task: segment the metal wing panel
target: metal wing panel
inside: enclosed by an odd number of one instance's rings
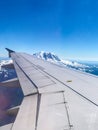
[[[66,128],[70,128],[70,125],[68,121],[68,114],[66,110],[66,106],[63,95],[63,91],[62,87],[57,86],[56,82],[51,77],[44,73],[39,69],[36,68],[36,66],[31,66],[31,62],[29,65],[29,62],[25,65],[22,65],[23,62],[25,64],[25,60],[27,61],[28,60],[23,58],[18,54],[13,54],[12,58],[14,59],[14,63],[20,83],[26,96],[30,92],[26,92],[31,89],[31,91],[33,90],[34,92],[34,89],[32,85],[30,86],[29,82],[31,80],[36,86],[38,91],[37,92],[41,95],[40,99],[34,107],[34,112],[36,108],[36,117],[32,117],[37,121],[33,124],[35,124],[35,129],[45,130],[46,128],[50,130],[61,130]],[[32,109],[32,105],[28,104],[26,99],[28,98],[28,101],[32,99],[29,99],[35,97],[32,95],[33,96],[25,97],[22,103],[18,114],[12,130],[16,130],[27,129],[27,126],[22,124],[26,124],[29,119],[27,117],[28,117],[28,112],[25,107],[28,107]],[[46,93],[40,93],[41,92],[40,89],[42,88],[48,88],[48,94],[45,89],[44,92]],[[49,89],[50,91],[55,84],[55,88],[59,88],[58,89],[54,89],[54,91],[50,92]],[[23,116],[22,113],[26,113],[27,116]],[[18,125],[19,121],[21,124],[23,125],[19,126]],[[29,130],[34,128],[30,127]],[[47,119],[47,121],[45,117],[49,117]],[[29,89],[28,86],[29,86],[31,87]],[[31,114],[32,116],[34,115],[32,114]],[[21,119],[24,118],[24,120]],[[20,120],[22,121],[20,122],[19,120]],[[25,71],[25,75],[24,73]],[[33,94],[32,92],[31,94]],[[41,68],[42,70],[42,67]],[[31,71],[28,71],[29,70]],[[25,106],[26,105],[28,106]]]
[[[70,128],[70,123],[68,122],[68,118],[65,101],[64,102],[63,92],[59,93],[61,92],[57,93],[50,93],[42,94],[41,99],[39,114],[37,129],[38,130],[65,130],[63,129],[69,130]]]
[[[20,107],[20,109],[18,113],[17,117],[13,125],[12,130],[35,130],[36,120],[37,106],[38,95],[37,94],[35,95],[24,97],[23,101]]]
[[[20,83],[23,89],[23,91],[29,91],[25,93],[25,95],[32,94],[32,96],[28,96],[28,101],[32,100],[31,104],[28,104],[27,101],[25,103],[26,96],[23,101],[21,109],[19,111],[18,115],[14,124],[18,124],[16,126],[21,123],[22,127],[12,127],[15,128],[11,130],[20,130],[24,129],[29,130],[33,129],[38,130],[97,130],[98,128],[97,122],[98,118],[98,104],[97,106],[98,100],[98,91],[97,84],[98,78],[97,78],[93,76],[87,75],[84,73],[77,72],[69,69],[68,68],[64,68],[42,60],[34,58],[32,56],[25,54],[16,53],[12,53],[12,58],[13,58],[16,69]],[[34,120],[34,124],[32,123],[28,129],[27,127],[27,123],[29,119],[29,111],[32,111],[32,109],[34,110],[30,114],[36,115],[33,120]],[[40,99],[37,97],[33,99],[34,89],[36,93],[40,94]],[[24,120],[20,122],[18,120],[22,119],[21,118],[20,114],[21,115],[26,112],[27,113],[25,117],[24,115]],[[29,83],[27,82],[31,82],[30,89],[27,85],[23,84],[24,80],[25,81],[25,77],[28,85]],[[25,108],[29,107],[28,112]],[[72,80],[72,82],[67,82],[68,80]],[[94,95],[91,94],[93,91]],[[28,89],[32,90],[30,92]],[[28,119],[25,121],[26,117]],[[25,123],[25,127],[22,125],[24,125]],[[33,102],[33,107],[32,105]],[[35,111],[36,108],[36,113]]]
[[[67,106],[68,110],[71,123],[73,126],[73,130],[98,130],[98,107],[93,104],[90,102],[86,100],[77,94],[73,93],[72,92],[70,89],[66,89],[66,91],[64,93],[67,103]]]
[[[12,54],[12,57],[14,61],[14,63],[18,77],[19,77],[20,83],[23,89],[24,93],[24,95],[32,94],[32,93],[36,92],[38,88],[43,87],[45,87],[56,83],[52,81],[47,75],[43,73],[32,64],[29,62],[28,63],[28,59],[24,59],[21,55],[22,54],[17,54],[17,52],[15,56],[15,54]],[[25,83],[23,81],[24,79]],[[28,83],[28,87],[27,85]]]
[[[0,130],[11,130],[13,124],[10,124],[0,127]]]
[[[34,85],[23,72],[18,66],[16,63],[14,63],[16,71],[17,72],[18,78],[20,82],[20,84],[22,88],[23,92],[25,96],[28,95],[32,94],[33,93],[37,93],[37,90],[35,86]]]
[[[56,65],[52,63],[46,62],[43,60],[35,58],[27,54],[22,54],[22,56],[28,59],[28,62],[32,63],[34,65],[39,69],[43,71],[48,75],[49,75],[55,79],[56,79],[63,84],[73,90],[77,92],[75,93],[78,93],[87,98],[93,102],[98,105],[98,77],[85,73],[71,69],[63,67],[63,66]],[[40,66],[39,68],[39,65],[43,67],[43,68],[42,70]],[[70,80],[73,82],[66,82]]]

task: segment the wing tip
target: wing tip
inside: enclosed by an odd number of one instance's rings
[[[16,52],[8,48],[4,48],[8,51],[9,57],[11,57],[11,53],[12,53]]]

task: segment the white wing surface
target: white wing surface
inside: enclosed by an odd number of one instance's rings
[[[31,55],[30,55],[23,53],[17,53],[8,49],[9,53],[9,54],[13,60],[14,64],[20,84],[24,94],[24,98],[21,105],[20,105],[18,114],[17,115],[16,119],[11,128],[11,130],[98,130],[98,77],[81,72],[59,66],[55,64],[39,59],[36,58]]]

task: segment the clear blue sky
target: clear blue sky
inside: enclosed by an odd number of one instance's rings
[[[79,59],[94,60],[98,60],[98,0],[1,0],[0,3],[0,56],[6,56],[7,54],[4,48],[7,47],[14,50],[19,51],[31,53],[38,52],[42,50],[44,51],[48,51],[56,53],[59,56],[66,59]]]

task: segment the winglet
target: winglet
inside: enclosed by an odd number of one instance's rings
[[[8,51],[9,57],[11,57],[11,53],[12,53],[16,52],[7,48],[4,48]]]

